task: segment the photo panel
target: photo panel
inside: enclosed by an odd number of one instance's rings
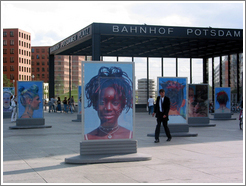
[[[42,118],[44,117],[43,110],[43,81],[17,81],[17,85],[18,93],[17,92],[18,102],[17,106],[18,114],[18,118]]]
[[[3,112],[12,112],[13,108],[11,106],[11,96],[14,96],[15,94],[15,87],[3,87]]]
[[[231,113],[231,88],[229,87],[216,87],[215,90],[214,101],[215,103],[215,113]]]
[[[208,117],[208,108],[209,104],[208,95],[208,85],[206,84],[189,84],[188,97],[188,117]]]
[[[158,95],[160,89],[164,89],[165,91],[165,96],[169,97],[170,99],[169,121],[169,123],[187,123],[187,78],[179,77],[158,77]]]
[[[133,125],[134,88],[133,84],[134,80],[134,63],[124,62],[82,62],[82,69],[82,87],[84,87],[82,91],[82,118],[84,139],[89,140],[126,139],[133,138]],[[120,135],[117,133],[123,131],[128,131],[130,135]]]

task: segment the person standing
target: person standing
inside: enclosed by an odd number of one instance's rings
[[[11,122],[15,122],[16,120],[17,114],[16,109],[17,103],[16,96],[13,96],[12,94],[11,99],[11,105],[13,109],[12,111]]]
[[[157,118],[157,123],[155,131],[155,143],[159,143],[159,138],[161,123],[163,123],[163,125],[167,138],[168,136],[167,141],[171,141],[172,135],[171,137],[170,131],[167,125],[169,120],[168,115],[170,108],[170,100],[169,98],[165,96],[165,91],[164,89],[160,89],[159,92],[160,96],[157,97],[156,102],[152,116]]]
[[[67,113],[68,113],[68,108],[66,107],[68,107],[67,103],[68,105],[67,97],[65,97],[63,101],[64,108],[64,112]]]
[[[151,114],[152,115],[153,114],[154,104],[154,98],[152,98],[151,94],[149,100],[148,98],[148,103],[147,103],[149,110],[148,108],[149,112],[149,116]]]

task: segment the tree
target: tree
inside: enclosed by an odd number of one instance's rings
[[[3,87],[13,87],[13,83],[10,82],[10,79],[8,79],[6,74],[3,74]]]

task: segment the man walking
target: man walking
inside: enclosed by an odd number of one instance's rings
[[[154,111],[152,115],[154,117],[155,115],[157,119],[157,123],[155,131],[155,141],[153,142],[157,143],[159,142],[159,138],[161,123],[163,123],[163,125],[167,138],[168,136],[167,141],[171,141],[172,135],[171,137],[170,131],[167,125],[169,120],[168,115],[170,108],[170,100],[169,98],[165,96],[165,91],[164,89],[160,89],[159,92],[160,96],[157,97],[156,102],[154,109]]]

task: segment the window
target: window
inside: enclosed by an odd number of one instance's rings
[[[39,55],[36,55],[36,59],[39,59]]]
[[[32,68],[32,72],[34,72],[34,68]]]
[[[3,63],[7,63],[7,57],[3,57]]]
[[[13,80],[14,78],[14,74],[10,74],[10,79]]]
[[[21,63],[21,58],[19,58],[19,63]]]
[[[3,49],[3,54],[7,54],[7,49]]]
[[[14,48],[10,49],[10,54],[14,54],[14,49],[12,49]]]
[[[21,37],[21,32],[19,32],[19,37]]]
[[[21,66],[19,66],[19,71],[21,71]]]
[[[42,53],[45,53],[45,49],[42,49]]]
[[[34,55],[32,55],[31,58],[34,59]]]
[[[3,40],[3,45],[6,46],[7,44],[7,40]]]
[[[12,31],[10,31],[10,36],[13,37],[14,36],[14,32]]]
[[[26,47],[26,42],[24,42],[24,47]]]
[[[21,54],[21,49],[19,49],[19,54]]]
[[[39,68],[37,68],[37,72],[39,72]]]
[[[34,66],[34,61],[32,61],[32,66]]]
[[[49,66],[49,62],[47,62],[48,67]]]
[[[24,40],[26,38],[26,34],[24,34]]]
[[[10,40],[10,45],[13,46],[14,44],[14,40]]]
[[[45,64],[45,62],[43,60],[42,63],[43,67]]]
[[[10,62],[13,63],[14,63],[14,57],[10,57]]]
[[[45,74],[42,74],[42,78],[45,78]]]
[[[14,71],[14,66],[12,64],[10,67],[10,71]]]
[[[7,71],[7,66],[3,66],[3,71]]]
[[[42,72],[45,72],[45,68],[42,68]]]
[[[32,47],[31,52],[34,53],[35,51],[34,47],[33,49]]]
[[[26,72],[26,67],[24,67],[24,72]]]
[[[42,55],[42,59],[45,59],[45,55]]]
[[[7,32],[3,32],[3,37],[7,37]]]
[[[21,41],[19,39],[19,46],[21,46]]]
[[[36,65],[39,65],[41,63],[37,62],[36,61]]]
[[[39,49],[36,49],[36,52],[39,53]]]

